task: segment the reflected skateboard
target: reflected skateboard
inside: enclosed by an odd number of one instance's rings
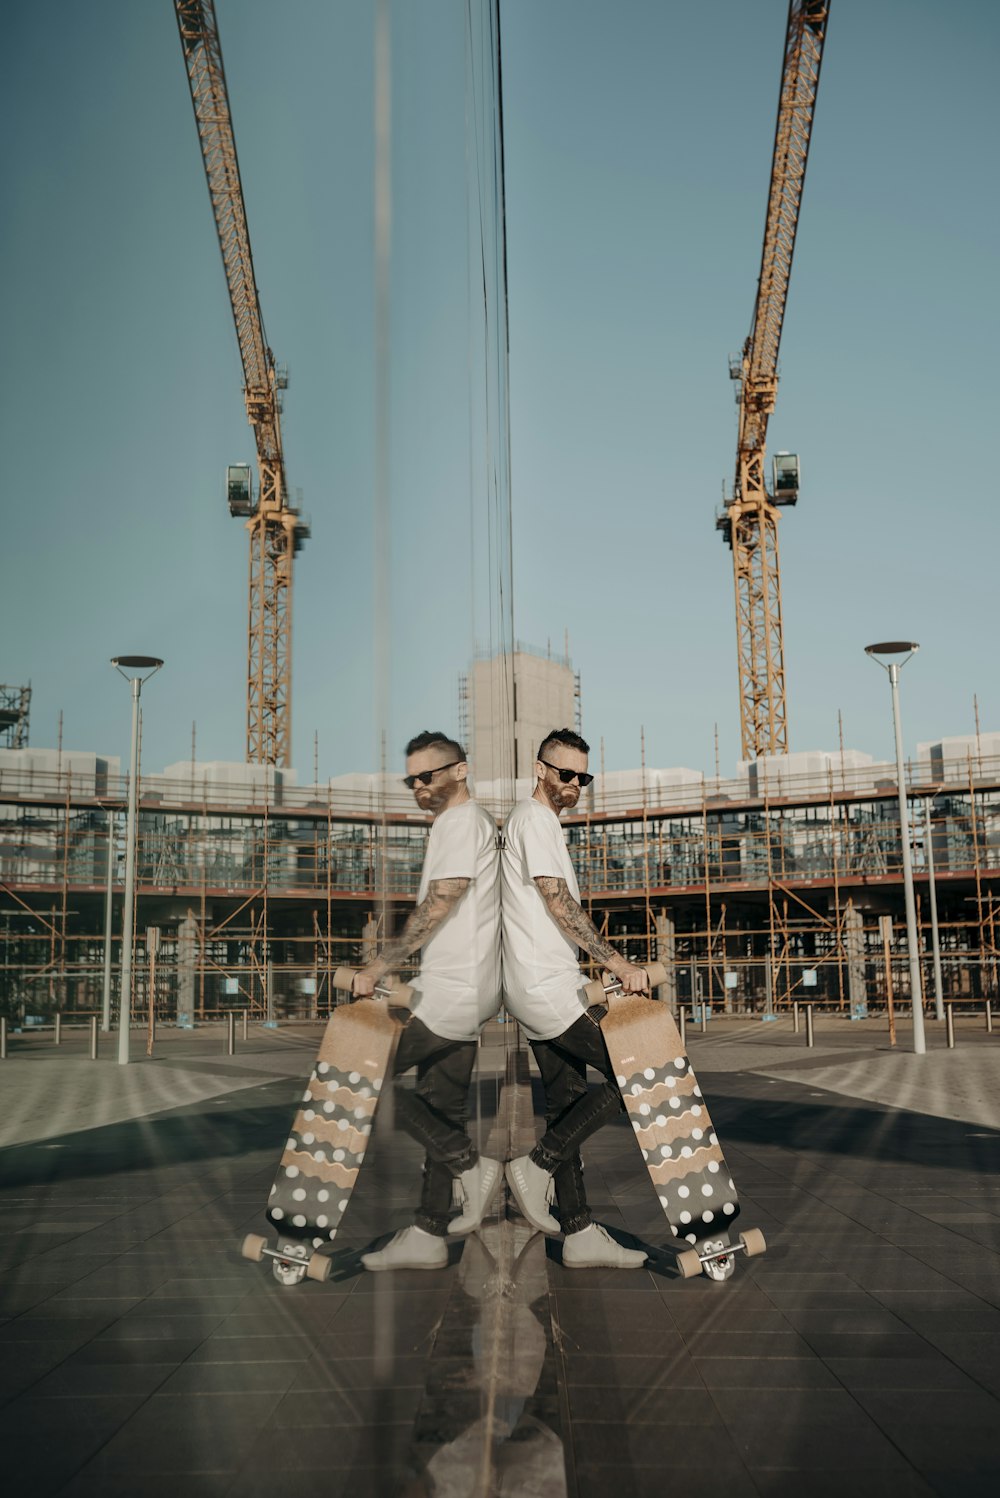
[[[363,998],[336,1008],[327,1025],[310,1079],[297,1113],[270,1192],[266,1215],[279,1233],[276,1249],[260,1234],[248,1234],[240,1247],[243,1256],[258,1262],[270,1256],[275,1279],[291,1287],[304,1279],[326,1280],[332,1261],[318,1250],[336,1237],[365,1155],[384,1081],[389,1076],[402,1023],[393,1011],[407,1008],[411,991],[394,980],[378,986],[375,998]],[[355,969],[337,968],[333,986],[350,992]]]
[[[659,1200],[674,1235],[691,1246],[678,1254],[678,1267],[685,1278],[703,1272],[714,1280],[727,1280],[734,1271],[734,1255],[742,1250],[751,1256],[766,1251],[764,1236],[757,1228],[734,1234],[734,1226],[741,1206],[704,1099],[674,1021],[665,1005],[642,996],[623,994],[617,981],[604,986],[598,981],[587,987],[592,1002],[606,1002],[609,1010],[600,1024],[629,1118]],[[661,964],[647,966],[652,987],[665,980],[666,974]]]

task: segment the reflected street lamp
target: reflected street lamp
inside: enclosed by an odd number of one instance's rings
[[[135,906],[135,872],[136,848],[139,700],[142,686],[163,664],[163,659],[136,655],[114,657],[111,663],[130,684],[132,702],[127,824],[125,885],[120,999],[119,1010],[118,1065],[127,1064],[129,1060],[129,1031],[131,1015],[131,979]]]
[[[926,1054],[922,1004],[923,1000],[913,878],[899,702],[899,673],[906,662],[920,647],[915,641],[889,641],[865,646],[865,652],[887,671],[891,685],[896,757],[897,781],[906,916],[911,997],[914,1054]],[[905,658],[901,662],[893,658],[901,655]],[[891,658],[882,661],[881,656]]]

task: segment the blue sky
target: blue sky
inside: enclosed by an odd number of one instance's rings
[[[760,252],[786,15],[784,0],[724,0],[710,7],[665,0],[506,0],[503,6],[515,631],[522,639],[561,647],[565,629],[583,685],[584,729],[614,769],[638,763],[641,724],[650,763],[713,769],[716,722],[724,774],[735,764],[739,737],[732,565],[713,518],[735,457],[735,409],[726,365],[749,331]],[[68,746],[125,754],[128,695],[106,661],[119,650],[158,653],[168,662],[144,698],[146,768],[188,757],[194,719],[201,759],[243,757],[247,541],[222,497],[225,464],[251,457],[239,361],[170,0],[41,0],[8,16],[3,71],[2,391],[5,527],[0,579],[0,680],[33,683],[32,743],[54,745],[60,708]],[[990,448],[997,401],[997,71],[1000,12],[984,0],[955,9],[927,0],[833,1],[768,444],[801,454],[803,495],[780,526],[791,748],[836,748],[839,707],[848,746],[891,754],[888,685],[862,650],[874,638],[914,637],[923,647],[904,678],[905,743],[972,730],[975,692],[984,729],[1000,728],[995,641],[997,522]],[[373,763],[372,7],[329,0],[218,0],[219,21],[267,336],[292,373],[284,427],[288,471],[314,527],[296,571],[293,733],[300,778],[311,777],[314,729],[322,776]],[[390,741],[456,718],[456,686],[486,614],[470,575],[469,471],[481,458],[479,418],[470,429],[469,362],[479,311],[468,292],[465,5],[393,5]]]

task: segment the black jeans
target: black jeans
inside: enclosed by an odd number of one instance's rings
[[[596,1005],[560,1035],[550,1040],[531,1042],[545,1091],[547,1130],[531,1153],[533,1162],[553,1173],[563,1233],[572,1233],[588,1226],[592,1219],[584,1188],[580,1147],[584,1140],[625,1108],[599,1026],[605,1007]],[[589,1089],[586,1078],[588,1064],[602,1073],[607,1080],[597,1088]]]
[[[420,1206],[415,1221],[421,1229],[436,1236],[445,1236],[452,1208],[452,1180],[477,1162],[478,1153],[465,1130],[469,1089],[478,1042],[446,1040],[430,1030],[415,1016],[410,1016],[397,1047],[394,1069],[396,1077],[416,1066],[417,1080],[414,1090],[394,1084],[395,1122],[426,1150]]]

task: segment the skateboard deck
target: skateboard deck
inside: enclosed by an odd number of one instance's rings
[[[393,1056],[402,1025],[382,999],[361,999],[336,1009],[327,1024],[310,1079],[293,1123],[269,1196],[267,1216],[278,1232],[277,1251],[266,1247],[267,1240],[252,1234],[244,1243],[244,1255],[253,1258],[273,1257],[275,1276],[294,1284],[306,1275],[321,1280],[329,1273],[329,1260],[313,1251],[335,1239],[363,1162],[383,1084],[391,1074]]]
[[[739,1248],[753,1254],[764,1250],[763,1237],[754,1229],[734,1242],[732,1231],[740,1210],[739,1199],[706,1104],[672,1016],[664,1004],[639,996],[607,992],[608,1011],[600,1024],[629,1118],[662,1208],[674,1235],[691,1246],[691,1251],[680,1254],[679,1263],[684,1277],[703,1271],[714,1279],[728,1278],[733,1268],[732,1254]]]

